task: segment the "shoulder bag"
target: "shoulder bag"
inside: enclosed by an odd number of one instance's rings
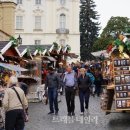
[[[18,93],[14,87],[12,89],[14,90],[19,100],[22,105],[24,112],[24,116],[23,114],[24,118],[24,121],[27,122],[28,122],[29,119],[24,107],[24,106]]]

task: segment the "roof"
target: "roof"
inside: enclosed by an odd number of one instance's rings
[[[22,46],[18,46],[18,49],[21,54],[26,48],[26,46],[20,45]]]
[[[47,50],[52,46],[50,45],[22,45],[18,47],[18,48],[21,54],[27,47],[30,51],[32,55],[33,53],[34,55],[35,50],[36,52],[37,47],[40,48],[44,49],[42,50],[47,49]]]
[[[0,41],[0,51],[10,42],[8,41]]]
[[[0,1],[0,4],[9,3],[13,3],[11,4],[18,5],[14,2],[10,1]]]

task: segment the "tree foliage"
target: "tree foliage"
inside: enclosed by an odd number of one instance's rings
[[[115,32],[121,34],[119,33],[126,32],[126,27],[129,27],[130,25],[129,18],[125,17],[111,17],[106,26],[103,30],[102,34],[100,36],[95,42],[93,46],[93,51],[97,51],[106,49],[108,45],[109,44],[114,40],[112,36],[111,37],[112,32]]]
[[[96,5],[95,4],[93,1],[94,0],[81,0],[80,11],[80,50],[81,60],[85,61],[87,59],[91,59],[92,57],[91,53],[93,44],[98,35],[99,27],[99,23],[97,21],[99,17],[98,13],[95,10]]]

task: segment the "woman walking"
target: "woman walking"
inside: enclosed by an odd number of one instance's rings
[[[89,76],[86,75],[86,70],[83,68],[81,68],[80,71],[81,74],[78,79],[78,83],[79,93],[80,105],[81,115],[83,115],[85,111],[85,109],[88,111],[89,100],[90,94],[90,90],[91,82]],[[85,107],[84,106],[85,104]]]

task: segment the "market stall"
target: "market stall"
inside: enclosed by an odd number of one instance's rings
[[[102,51],[98,53],[92,53],[94,54],[100,56],[98,57],[104,56],[105,61],[104,59],[102,62],[102,71],[104,79],[105,80],[107,81],[102,85],[103,89],[103,92],[101,98],[101,109],[107,113],[105,114],[108,114],[112,112],[123,112],[130,111],[130,41],[128,36],[130,36],[130,35],[127,34],[127,36],[124,34],[119,34],[115,41],[109,45],[106,51]]]

